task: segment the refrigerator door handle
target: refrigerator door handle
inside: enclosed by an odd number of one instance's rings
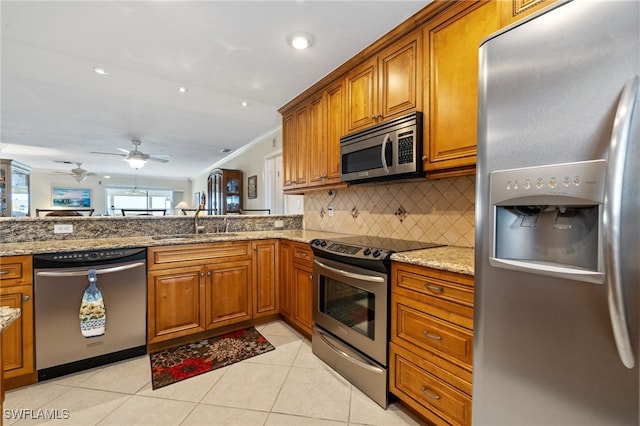
[[[634,367],[635,360],[628,329],[622,284],[621,269],[621,223],[622,193],[626,157],[640,84],[640,78],[637,74],[626,82],[620,97],[615,117],[611,138],[606,180],[603,217],[603,233],[604,245],[603,249],[609,309],[614,337],[620,358],[623,364],[630,369]]]

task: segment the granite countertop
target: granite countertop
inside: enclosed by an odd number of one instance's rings
[[[0,306],[0,333],[6,327],[8,326],[14,321],[21,315],[21,310],[18,308],[13,308],[6,306]]]
[[[279,231],[257,231],[222,233],[198,234],[188,234],[177,236],[152,236],[84,239],[51,240],[0,244],[0,256],[25,255],[66,251],[95,250],[122,248],[147,247],[214,242],[252,240],[281,238],[304,243],[308,243],[312,240],[318,238],[334,238],[346,236],[345,235],[323,231],[303,230],[281,230]]]
[[[198,235],[188,234],[177,236],[122,237],[114,238],[78,239],[38,241],[0,244],[0,256],[25,255],[66,251],[96,250],[107,249],[162,246],[213,242],[273,239],[281,238],[303,243],[308,243],[315,238],[330,239],[348,236],[344,234],[313,230],[276,230],[274,231],[257,231],[202,234]],[[442,247],[392,254],[391,260],[402,262],[470,275],[474,275],[474,252],[473,248],[446,246]]]
[[[418,250],[393,254],[391,260],[442,270],[474,276],[474,249],[465,247],[445,246],[442,247]]]

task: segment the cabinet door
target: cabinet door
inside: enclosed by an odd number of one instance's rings
[[[273,240],[267,240],[265,241],[258,241],[253,243],[253,273],[254,277],[253,282],[254,289],[253,306],[253,318],[279,313],[279,305],[278,301],[279,297],[277,259],[277,241]]]
[[[199,266],[194,266],[148,272],[148,343],[160,342],[206,330],[204,324],[204,311],[202,307],[204,296],[204,268]]]
[[[292,291],[293,261],[292,248],[290,243],[283,240],[280,244],[280,251],[279,249],[280,258],[280,311],[283,316],[288,319],[292,319]]]
[[[325,123],[325,103],[324,94],[322,93],[311,100],[309,104],[309,153],[310,155],[308,179],[309,177],[309,185],[322,185],[326,176],[327,163],[327,159]]]
[[[283,115],[283,190],[295,188],[296,172],[296,142],[295,144],[296,134],[295,117],[292,112]]]
[[[251,270],[251,260],[243,260],[207,265],[206,270],[207,280],[206,280],[205,303],[206,328],[211,329],[251,319],[252,315]]]
[[[429,83],[424,97],[430,101],[428,127],[425,131],[425,160],[424,168],[426,172],[466,167],[473,169],[476,159],[478,83],[478,47],[482,39],[499,28],[497,10],[497,1],[483,2],[463,2],[453,7],[429,23],[424,30],[424,37],[427,48],[425,55],[428,60]]]
[[[312,269],[307,266],[303,266],[294,262],[293,271],[294,305],[293,306],[293,320],[305,330],[311,333],[313,324],[312,317]]]
[[[416,30],[383,51],[380,55],[379,63],[380,69],[380,109],[384,120],[414,111],[422,108],[422,47],[421,43],[422,37],[420,30]]]
[[[306,186],[307,182],[307,173],[309,149],[309,138],[310,134],[309,121],[309,106],[306,104],[296,110],[295,114],[296,126],[296,138],[295,142],[296,150],[296,161],[294,165],[296,169],[295,174],[295,181],[296,187]]]
[[[498,2],[499,4],[501,20],[501,26],[503,27],[511,24],[553,3],[556,0],[503,0]]]
[[[0,306],[7,306],[21,309],[21,315],[10,325],[2,332],[2,354],[4,369],[4,378],[7,379],[28,374],[34,373],[34,348],[33,325],[33,312],[32,289],[32,285],[23,285],[12,287],[0,287]]]
[[[347,131],[349,132],[372,125],[381,117],[377,106],[378,93],[377,58],[373,58],[351,71],[346,77],[345,81],[347,101],[346,100],[347,112]]]
[[[344,134],[344,127],[343,123],[344,113],[344,92],[341,80],[339,83],[334,85],[327,90],[326,127],[326,147],[327,163],[325,171],[327,180],[325,183],[335,183],[340,181],[340,139]]]

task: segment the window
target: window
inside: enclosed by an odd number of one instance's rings
[[[174,191],[170,190],[153,188],[108,187],[105,187],[105,198],[106,206],[109,206],[109,214],[117,216],[122,214],[121,209],[159,209],[172,210],[174,203]]]

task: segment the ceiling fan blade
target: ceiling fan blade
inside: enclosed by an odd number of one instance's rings
[[[170,161],[169,160],[170,156],[166,155],[149,155],[149,158],[147,159],[154,161],[162,163],[166,163]]]
[[[93,154],[110,155],[112,155],[122,157],[126,157],[126,155],[124,154],[116,153],[98,152],[90,152]],[[128,151],[127,152],[128,154]]]
[[[125,149],[120,148],[116,148],[116,149],[125,153],[128,155],[130,151]]]

